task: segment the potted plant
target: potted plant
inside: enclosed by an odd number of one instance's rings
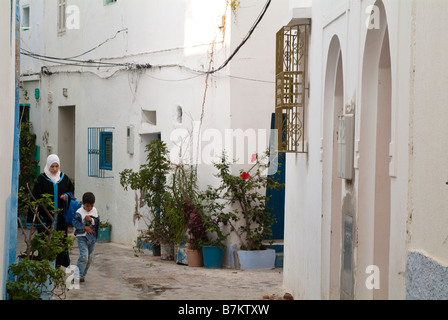
[[[151,251],[154,257],[155,256],[161,256],[160,248],[160,244],[157,239],[153,236],[153,232],[152,231],[149,227],[146,229],[139,230],[139,235],[137,238],[136,245],[133,249],[137,252],[143,252],[143,249],[147,249]]]
[[[183,212],[183,200],[189,198],[195,197],[196,191],[196,172],[193,167],[180,164],[174,164],[169,161],[168,156],[168,151],[165,143],[159,140],[154,140],[146,148],[147,154],[147,164],[141,165],[138,172],[127,169],[120,173],[120,183],[126,189],[139,190],[149,209],[150,213],[148,225],[148,231],[151,235],[151,240],[160,244],[162,259],[174,260],[174,246],[182,244],[186,240],[185,231],[187,220]],[[137,214],[137,218],[141,219],[143,215]]]
[[[107,243],[111,241],[111,230],[112,226],[111,224],[108,220],[102,221],[100,219],[100,223],[98,231],[98,242],[103,243]]]
[[[205,194],[211,209],[216,215],[220,217],[221,221],[230,225],[231,231],[235,232],[240,240],[240,250],[237,250],[238,259],[242,269],[265,268],[275,267],[275,251],[267,249],[264,243],[272,234],[271,226],[276,221],[271,215],[266,205],[268,198],[264,193],[267,187],[277,189],[283,186],[264,174],[270,166],[266,159],[269,159],[269,152],[267,152],[260,158],[257,154],[253,158],[254,165],[246,171],[240,169],[239,174],[235,175],[231,174],[231,164],[227,159],[225,153],[221,157],[220,162],[215,163],[215,167],[219,172],[215,175],[220,179],[221,183],[217,188],[209,187]],[[260,259],[267,262],[256,261]]]
[[[205,268],[221,268],[223,264],[223,256],[225,247],[224,243],[227,238],[229,234],[225,234],[221,225],[222,222],[220,217],[210,213],[208,214],[204,214],[203,217],[206,234],[206,240],[202,244],[202,250],[204,265]]]
[[[187,251],[188,259],[188,265],[191,267],[203,267],[202,245],[207,239],[206,229],[204,223],[203,217],[200,206],[194,203],[190,199],[185,199],[183,206],[183,211],[185,216],[188,221],[186,228],[188,235],[187,243],[188,243]]]
[[[141,196],[144,200],[150,211],[147,224],[148,229],[142,231],[143,235],[148,236],[151,242],[152,247],[160,245],[164,240],[164,224],[162,220],[162,211],[164,196],[167,190],[167,177],[170,168],[167,153],[166,146],[162,141],[156,140],[146,146],[147,158],[147,164],[141,165],[139,171],[135,172],[130,169],[126,169],[120,172],[120,183],[125,190],[131,189],[140,191]],[[143,216],[137,213],[136,217],[139,221]]]
[[[26,247],[26,251],[18,257],[18,262],[10,265],[9,270],[12,279],[7,282],[6,286],[7,292],[12,300],[48,300],[55,296],[63,298],[67,289],[65,282],[65,272],[60,268],[55,266],[56,257],[61,253],[67,250],[70,250],[73,244],[73,239],[66,236],[64,231],[55,231],[56,216],[59,210],[54,210],[54,205],[51,195],[44,195],[41,199],[32,201],[31,200],[30,207],[35,216],[27,234],[20,219],[18,221],[21,231],[24,235]],[[50,225],[45,225],[40,216],[38,210],[39,205],[43,207],[51,222]],[[44,232],[38,233],[35,226],[39,224],[44,228]]]

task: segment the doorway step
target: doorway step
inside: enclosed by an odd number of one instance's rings
[[[268,240],[263,242],[267,247],[269,249],[274,249],[276,253],[275,268],[283,268],[284,248],[284,240],[282,239],[278,239],[280,240],[275,240],[271,243],[272,240]]]

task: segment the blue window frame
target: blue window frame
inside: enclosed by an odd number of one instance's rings
[[[102,170],[112,170],[113,150],[113,133],[111,132],[101,132],[100,135],[100,147],[99,168]]]
[[[88,177],[107,178],[113,178],[110,174],[113,169],[113,132],[114,128],[101,128],[88,128]]]
[[[116,0],[105,0],[103,1],[104,5],[105,6],[116,3],[118,1]]]

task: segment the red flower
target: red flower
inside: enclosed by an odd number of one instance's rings
[[[244,172],[241,174],[241,178],[245,180],[247,180],[250,176],[248,173]]]

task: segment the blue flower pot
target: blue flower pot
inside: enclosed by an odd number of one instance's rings
[[[205,269],[206,268],[222,268],[223,260],[223,250],[220,248],[216,246],[202,246],[203,260]]]
[[[110,232],[111,234],[111,228],[99,228],[98,233],[98,242],[103,243],[107,243],[111,241],[111,237]]]

